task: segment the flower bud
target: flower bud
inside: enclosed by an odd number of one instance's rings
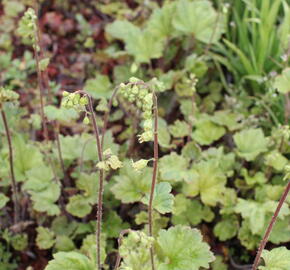
[[[139,91],[137,84],[136,86],[135,84],[132,88],[132,94],[137,95]]]
[[[152,131],[153,125],[152,120],[148,120],[148,119],[144,121],[143,127],[145,131]]]
[[[133,162],[133,160],[130,162],[132,162],[132,166],[135,171],[139,172],[145,168],[150,160],[149,158],[149,160],[143,159],[138,160],[140,161]]]
[[[130,83],[137,83],[141,81],[141,80],[135,77],[131,77],[129,80]]]
[[[90,121],[88,117],[86,115],[83,120],[83,123],[87,125],[88,123],[89,125]]]
[[[143,112],[142,117],[145,119],[151,119],[152,117],[152,111],[151,110],[147,110]]]
[[[62,93],[63,97],[65,97],[69,96],[70,93],[66,91],[63,91]]]
[[[84,106],[88,104],[88,98],[84,96],[85,97],[81,97],[79,101],[79,104]]]
[[[151,131],[147,131],[143,132],[141,135],[137,135],[139,136],[139,143],[147,142],[152,140],[153,138],[153,132]]]
[[[80,97],[80,95],[79,94],[75,94],[73,97],[73,104],[75,105],[79,105]]]

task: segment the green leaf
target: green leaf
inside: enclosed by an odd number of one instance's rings
[[[99,177],[99,173],[85,174],[87,173],[81,173],[78,178],[76,182],[76,184],[77,188],[83,191],[83,195],[86,199],[87,201],[93,205],[97,202],[98,190]]]
[[[70,136],[66,136],[60,135],[59,137],[62,150],[62,156],[64,160],[73,160],[79,158],[82,151],[82,147],[81,138],[79,135]],[[93,139],[94,138],[90,139],[93,140]],[[54,154],[57,155],[57,153]]]
[[[209,145],[213,143],[215,141],[219,139],[224,135],[226,131],[224,127],[219,126],[213,123],[212,121],[208,120],[200,120],[202,121],[197,121],[195,125],[196,128],[192,135],[192,138],[202,145]]]
[[[184,173],[187,169],[188,165],[188,161],[183,157],[179,155],[178,156],[175,152],[171,152],[170,155],[166,155],[162,157],[159,161],[159,169],[161,176],[162,180],[168,181],[172,181],[176,182],[181,181],[184,179]]]
[[[43,164],[43,166],[34,167],[26,173],[27,177],[27,180],[23,183],[23,188],[28,191],[40,191],[47,188],[51,183],[53,178],[53,174],[51,169]]]
[[[119,215],[114,211],[110,211],[104,219],[103,223],[103,230],[109,239],[110,238],[118,238],[120,234],[121,231],[128,228],[129,227],[128,223],[123,223],[123,222]]]
[[[277,219],[277,220],[273,228],[269,237],[269,241],[275,244],[286,243],[290,241],[290,225],[289,227],[290,221],[290,216],[288,216],[283,219]],[[272,214],[267,214],[267,216],[265,220],[266,222],[261,234],[261,237],[263,237],[263,234],[266,230],[266,228],[270,222],[271,218],[272,218]]]
[[[128,21],[116,21],[111,24],[107,25],[106,30],[107,33],[113,37],[117,39],[126,40],[134,39],[134,37],[138,35],[140,30],[139,29],[138,27]]]
[[[163,120],[165,119],[159,118],[158,121],[158,144],[162,147],[166,148],[170,148],[171,147],[170,142],[171,138],[166,121]]]
[[[168,226],[169,218],[165,216],[163,216],[156,211],[154,211],[153,214],[153,235],[154,237],[157,236],[160,229],[167,228]],[[148,212],[146,211],[140,211],[135,217],[135,221],[137,225],[145,224],[144,230],[146,231],[149,229],[148,222]]]
[[[261,240],[261,236],[259,235],[254,235],[251,230],[250,227],[250,223],[248,219],[244,220],[243,219],[242,225],[239,230],[238,235],[238,237],[242,245],[246,247],[249,250],[253,250],[257,248]]]
[[[83,158],[83,161],[95,161],[99,158],[97,153],[95,137],[90,134],[84,133],[80,136],[81,135],[68,136],[64,136],[60,135],[60,141],[62,148],[62,155],[64,160],[72,161],[81,157]],[[104,142],[104,149],[110,148],[113,153],[118,153],[119,145],[114,143],[114,139],[111,131],[107,131],[105,135]],[[58,152],[55,152],[56,157]]]
[[[49,105],[47,106],[45,106],[44,109],[45,114],[49,120],[53,121],[56,120],[66,122],[79,118],[79,116],[75,109],[71,108],[69,109],[65,108],[62,106],[59,108],[54,107],[56,106]]]
[[[31,199],[33,203],[33,207],[35,211],[41,212],[45,212],[49,215],[56,215],[60,213],[59,207],[55,204],[60,196],[60,185],[53,178],[53,174],[50,168],[43,164],[33,168],[26,173],[28,180],[26,180],[22,188],[27,191],[31,195]]]
[[[226,39],[223,39],[223,41],[227,47],[231,50],[239,57],[241,62],[244,67],[244,68],[248,74],[255,74],[255,71],[253,67],[251,62],[250,62],[248,58],[241,49],[240,49],[233,43]]]
[[[171,192],[172,188],[170,184],[166,182],[161,182],[163,183],[158,183],[155,188],[153,202],[153,208],[162,214],[168,213],[172,212],[174,197],[170,192]],[[141,201],[144,203],[148,205],[149,203],[149,194]]]
[[[189,141],[182,149],[182,156],[183,156],[188,159],[193,160],[198,160],[200,157],[201,153],[201,149],[197,143],[193,141]]]
[[[217,223],[216,224],[214,228],[214,235],[218,237],[220,241],[224,241],[228,240],[232,238],[237,234],[239,227],[239,223],[237,217],[234,215],[230,215],[232,216],[223,216],[221,221]]]
[[[45,270],[62,270],[66,269],[75,270],[95,270],[95,264],[84,255],[77,252],[72,251],[70,252],[59,252],[53,255],[54,259],[53,260],[49,262],[48,266],[46,266]]]
[[[5,15],[9,16],[10,17],[15,17],[21,12],[25,9],[25,6],[20,2],[12,0],[4,0],[3,3],[4,7],[4,11]]]
[[[279,75],[276,77],[274,82],[274,86],[280,93],[285,94],[290,92],[290,68],[287,68],[283,70],[281,75]]]
[[[228,110],[225,110],[221,111],[216,111],[211,119],[213,122],[217,124],[222,126],[226,126],[230,131],[234,131],[235,130],[241,126],[238,122],[238,121],[240,117],[239,115]]]
[[[211,264],[212,268],[212,270],[228,270],[228,266],[223,262],[223,260],[222,256],[216,256],[216,257],[215,261]]]
[[[220,39],[221,35],[224,32],[223,17],[222,13],[219,16],[212,6],[211,2],[207,0],[192,1],[186,0],[179,0],[177,3],[177,7],[176,12],[173,19],[173,25],[175,29],[186,35],[193,34],[196,39],[205,43],[216,43]]]
[[[173,27],[172,22],[174,15],[176,5],[173,1],[172,3],[167,2],[161,7],[163,8],[155,8],[151,16],[148,21],[147,29],[152,32],[156,36],[158,36],[164,38],[171,36],[172,36],[173,31],[175,30]]]
[[[9,200],[9,199],[5,194],[1,193],[0,194],[0,209],[1,209],[6,205]]]
[[[44,166],[42,155],[38,148],[28,142],[24,141],[23,137],[19,136],[16,136],[13,141],[13,145],[15,149],[15,157],[14,164],[16,177],[17,181],[22,181],[25,179],[25,175],[27,171],[36,167],[43,166]]]
[[[169,131],[172,135],[172,136],[176,138],[180,138],[184,137],[188,135],[190,131],[189,126],[185,121],[176,120],[173,125],[170,125],[169,127]]]
[[[222,198],[222,194],[225,189],[226,179],[224,174],[219,167],[217,162],[213,160],[207,161],[202,161],[194,165],[190,171],[186,180],[183,186],[183,191],[186,196],[190,196],[194,197],[200,194],[202,202],[207,205],[211,206],[215,206]]]
[[[289,162],[287,158],[285,157],[279,152],[275,150],[265,156],[265,164],[272,167],[276,170],[278,171],[282,171]]]
[[[202,267],[209,268],[209,263],[213,261],[214,257],[207,243],[202,242],[202,236],[200,232],[196,229],[192,229],[189,227],[178,225],[179,226],[172,227],[167,230],[161,230],[158,237],[157,241],[159,245],[163,259],[161,264],[158,269],[161,270],[198,270]]]
[[[232,176],[234,172],[235,164],[235,154],[231,152],[226,154],[223,146],[218,147],[220,148],[211,147],[206,150],[202,152],[202,157],[207,160],[211,160],[216,162],[218,167],[223,171],[226,176]]]
[[[84,217],[90,213],[92,209],[92,207],[89,203],[88,199],[82,195],[78,194],[70,197],[69,200],[68,204],[66,206],[66,210],[71,214],[75,216],[80,218]]]
[[[94,234],[89,234],[84,238],[80,251],[85,255],[96,265],[97,260],[96,241],[96,235]],[[101,263],[102,265],[105,261],[106,255],[106,236],[103,234],[101,234]]]
[[[262,129],[258,128],[259,129],[252,129],[244,130],[239,132],[234,135],[234,141],[238,149],[237,153],[240,157],[244,158],[248,161],[252,161],[253,160],[260,154],[267,151],[268,146],[269,142],[267,138],[265,137],[263,132]]]
[[[274,212],[276,208],[278,203],[273,201],[268,201],[264,203],[257,202],[248,200],[246,200],[239,198],[235,210],[236,213],[241,213],[242,217],[249,220],[249,225],[250,229],[253,234],[258,234],[262,232],[265,224],[265,220],[267,212],[269,213],[273,213]],[[289,206],[284,204],[282,207],[278,217],[282,219],[286,216],[290,215],[290,211]]]
[[[49,231],[51,230],[49,228],[41,227],[41,226],[36,229],[37,233],[36,241],[38,248],[43,249],[49,249],[54,245],[55,241],[55,235],[53,231]]]
[[[24,233],[20,233],[13,236],[11,240],[11,243],[14,249],[18,251],[24,251],[28,246],[28,235]]]
[[[264,173],[262,172],[256,172],[252,177],[244,167],[241,171],[241,173],[245,179],[245,180],[248,185],[252,185],[259,184],[261,185],[266,183],[267,181],[267,179]]]
[[[149,63],[150,59],[158,58],[162,56],[163,47],[164,47],[162,38],[153,34],[150,30],[141,30],[137,27],[131,23],[127,21],[118,21],[118,20],[110,24],[106,28],[106,32],[112,36],[125,42],[127,51],[130,55],[134,56],[136,63]]]
[[[84,90],[88,92],[88,93],[92,95],[92,97],[96,99],[105,98],[109,99],[111,97],[112,93],[112,86],[108,76],[99,74],[98,73],[94,79],[90,79],[85,82]]]
[[[59,183],[53,182],[51,182],[50,185],[43,190],[39,191],[28,191],[31,195],[31,199],[33,202],[33,207],[36,211],[41,212],[46,212],[46,213],[51,216],[60,214],[60,209],[56,203],[60,195],[60,187]]]
[[[111,190],[117,199],[121,200],[124,203],[131,203],[140,201],[150,190],[152,173],[152,169],[147,167],[142,170],[142,172],[137,172],[133,170],[130,164],[130,161],[125,161],[124,166],[119,170],[119,174],[114,177],[115,184],[112,186]]]
[[[65,235],[57,235],[55,243],[55,247],[57,251],[70,251],[75,249],[75,247],[74,243],[71,238]]]
[[[262,255],[263,260],[264,258],[265,266],[261,266],[260,265],[259,270],[286,270],[290,269],[290,250],[289,250],[285,247],[278,247],[280,248],[275,248],[270,251],[266,250],[263,250]]]
[[[172,219],[172,223],[175,225],[195,225],[199,224],[202,220],[209,221],[210,221],[214,218],[214,214],[209,207],[205,206],[204,208],[202,205],[198,200],[194,200],[186,198],[183,194],[179,194],[175,196],[174,203]]]
[[[77,223],[75,222],[69,222],[66,216],[57,216],[59,217],[55,217],[51,225],[51,229],[55,232],[56,235],[64,235],[68,236],[74,233],[75,229],[76,231]]]

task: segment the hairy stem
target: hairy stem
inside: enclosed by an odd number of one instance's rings
[[[153,237],[153,204],[154,194],[157,176],[158,156],[158,108],[157,97],[155,93],[153,91],[153,97],[154,125],[154,156],[153,171],[151,187],[149,203],[148,211],[149,227],[149,236]],[[150,253],[152,270],[155,270],[154,255],[154,250],[153,245],[150,249]]]
[[[99,183],[98,201],[97,208],[97,230],[96,234],[97,248],[97,266],[98,270],[102,270],[101,261],[101,228],[102,218],[103,198],[103,186],[104,176],[104,172],[102,169],[100,170]],[[93,108],[93,104],[91,96],[87,94],[86,94],[89,100],[89,102],[88,106],[91,116],[95,138],[96,138],[97,146],[98,157],[100,162],[103,160],[102,149],[102,145],[101,143],[99,130],[96,121],[96,117]]]
[[[101,230],[102,218],[103,198],[104,170],[100,168],[99,183],[98,199],[97,206],[97,224],[96,239],[97,245],[96,243],[97,253],[97,269],[100,270],[102,269],[101,260]],[[78,93],[82,94],[88,98],[88,108],[90,113],[92,124],[97,146],[97,150],[99,162],[103,161],[103,157],[102,146],[99,129],[97,125],[97,123],[95,113],[93,107],[93,103],[92,98],[87,92],[82,90],[79,90],[74,93]]]
[[[12,182],[12,190],[14,201],[14,224],[18,223],[20,215],[20,209],[19,198],[18,189],[15,177],[14,171],[14,167],[13,152],[11,136],[8,123],[7,120],[6,115],[3,109],[1,109],[1,114],[4,125],[6,135],[9,149],[9,156],[10,174]]]
[[[288,183],[281,197],[277,207],[275,211],[267,228],[263,238],[259,246],[257,254],[253,265],[252,270],[256,270],[259,264],[263,249],[264,249],[269,237],[273,227],[277,219],[279,213],[286,199],[290,189],[290,181],[288,181]]]
[[[187,142],[191,141],[191,135],[193,128],[194,124],[195,112],[195,99],[194,92],[192,96],[191,95],[192,110],[192,114],[193,115],[189,116],[188,122],[189,120],[189,135],[187,137]]]
[[[48,141],[49,137],[48,136],[48,129],[45,117],[44,108],[44,97],[43,93],[45,89],[44,89],[42,81],[42,73],[40,67],[40,58],[39,51],[41,51],[41,38],[39,25],[38,18],[38,3],[36,0],[35,7],[35,13],[37,14],[36,27],[36,32],[35,36],[36,40],[36,44],[34,46],[33,45],[36,62],[36,66],[37,74],[38,86],[40,98],[40,114],[41,116],[43,129],[44,135],[45,140]]]

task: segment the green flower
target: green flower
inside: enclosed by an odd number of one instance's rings
[[[134,170],[138,172],[142,170],[146,167],[147,167],[148,162],[152,160],[152,159],[147,160],[145,159],[141,159],[139,160],[135,162],[134,163],[132,159],[132,166]]]

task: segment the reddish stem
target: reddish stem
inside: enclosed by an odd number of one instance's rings
[[[9,157],[10,173],[12,184],[12,189],[14,200],[14,224],[17,224],[19,220],[20,214],[20,207],[19,200],[17,183],[15,178],[14,167],[13,151],[12,144],[11,135],[9,130],[9,126],[7,120],[6,115],[3,109],[1,109],[1,114],[4,125],[6,135],[9,149]]]
[[[148,211],[149,227],[149,236],[153,237],[153,204],[154,194],[156,183],[157,176],[158,156],[158,108],[157,97],[155,93],[153,91],[153,103],[154,109],[153,107],[154,115],[154,156],[153,171],[151,187],[149,203]],[[154,257],[154,250],[153,245],[150,249],[150,253],[152,270],[155,270]]]
[[[104,172],[102,169],[100,170],[99,183],[98,201],[97,210],[97,231],[96,235],[97,247],[97,264],[98,270],[102,270],[101,261],[101,227],[102,219],[103,197],[103,186],[104,176]],[[93,104],[91,96],[84,92],[85,91],[79,91],[85,93],[89,100],[89,102],[88,106],[91,116],[92,123],[95,136],[97,144],[97,148],[98,156],[100,163],[103,159],[102,150],[102,146],[100,138],[100,134],[96,121],[96,117],[93,108]]]
[[[255,259],[254,262],[252,270],[256,270],[259,264],[263,249],[264,249],[266,244],[268,240],[273,227],[277,219],[279,213],[286,199],[290,189],[290,181],[289,181],[281,197],[277,207],[274,213],[268,226],[264,236],[261,242]]]
[[[47,124],[46,122],[44,110],[44,94],[43,96],[44,89],[42,81],[42,73],[40,67],[40,60],[41,60],[39,55],[37,46],[40,47],[39,48],[41,54],[41,37],[38,19],[38,4],[36,1],[35,6],[35,13],[37,14],[36,27],[36,32],[35,36],[36,40],[36,45],[33,45],[36,62],[37,75],[38,85],[40,97],[40,112],[44,134],[45,141],[49,140]]]

